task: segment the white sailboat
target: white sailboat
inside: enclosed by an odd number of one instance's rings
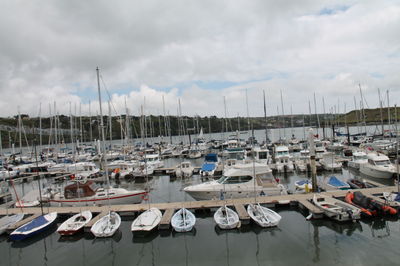
[[[58,227],[57,232],[61,235],[72,235],[82,230],[85,225],[92,219],[92,215],[91,211],[87,210],[82,212],[81,212],[71,217],[64,222]]]
[[[118,229],[121,223],[121,219],[119,215],[115,212],[109,212],[109,213],[98,220],[91,228],[91,232],[97,237],[109,237],[113,236]]]
[[[220,229],[232,229],[240,227],[240,222],[238,214],[234,211],[225,205],[221,207],[214,213],[214,220],[217,224]]]
[[[0,219],[0,235],[4,233],[10,226],[12,226],[23,219],[24,215],[24,214],[20,213],[22,214],[9,215],[5,216]]]
[[[118,229],[121,223],[121,219],[118,213],[109,211],[109,213],[98,220],[91,228],[91,232],[97,237],[111,237]],[[99,75],[99,68],[96,69],[97,75],[98,91],[99,97],[100,121],[101,125],[102,145],[103,152],[104,166],[106,175],[107,185],[109,189],[110,187],[109,177],[108,173],[106,153],[105,145],[104,122],[103,123],[102,106]],[[106,194],[109,198],[109,192],[106,188]],[[110,203],[108,202],[109,207]]]
[[[282,217],[278,214],[272,210],[266,207],[261,206],[258,202],[257,204],[249,204],[247,208],[247,211],[249,215],[256,223],[262,227],[270,227],[277,226],[279,223]]]
[[[182,208],[176,212],[172,217],[171,222],[171,224],[175,231],[180,232],[187,232],[192,230],[195,224],[196,220],[196,218],[194,214],[185,208]]]
[[[134,232],[138,232],[142,231],[143,232],[147,232],[152,230],[160,223],[162,215],[160,210],[157,208],[150,208],[138,216],[133,222],[131,226],[131,231]]]

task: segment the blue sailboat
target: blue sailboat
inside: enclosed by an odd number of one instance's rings
[[[30,237],[44,231],[49,228],[56,219],[57,217],[57,212],[53,212],[48,214],[39,216],[31,221],[13,231],[10,235],[10,239],[14,241],[22,240]]]

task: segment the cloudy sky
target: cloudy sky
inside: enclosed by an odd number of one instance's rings
[[[56,102],[58,112],[68,114],[70,101],[73,112],[81,105],[82,113],[88,114],[90,100],[92,113],[99,110],[95,66],[101,69],[102,87],[107,88],[115,113],[125,113],[125,100],[131,113],[138,115],[140,106],[144,104],[146,113],[159,114],[163,112],[162,101],[163,95],[167,113],[176,114],[179,98],[182,106],[182,113],[189,115],[224,115],[224,96],[228,116],[246,116],[246,93],[247,89],[250,116],[263,116],[263,90],[265,90],[268,116],[281,112],[280,96],[282,92],[285,113],[308,113],[310,100],[314,111],[314,92],[316,96],[318,113],[323,111],[322,100],[324,96],[326,112],[337,110],[343,113],[345,104],[348,111],[360,104],[360,84],[365,98],[364,106],[379,107],[378,87],[385,96],[388,89],[391,106],[397,104],[400,96],[400,1],[329,1],[203,0],[83,1],[79,0],[43,1],[4,0],[0,2],[0,116],[9,116],[21,112],[36,116],[41,102],[43,115],[49,114],[49,104]],[[103,90],[103,101],[109,100],[107,92]]]

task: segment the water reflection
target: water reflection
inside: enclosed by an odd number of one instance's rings
[[[340,223],[332,220],[328,220],[323,219],[319,220],[311,220],[311,224],[312,224],[314,228],[317,227],[325,227],[330,229],[337,233],[344,235],[350,236],[356,231],[363,232],[362,226],[359,221],[355,222],[350,222]]]
[[[373,219],[369,219],[363,220],[363,223],[367,224],[371,231],[371,234],[373,238],[382,238],[389,237],[390,235],[390,228],[389,224],[388,219],[380,218],[375,218]]]
[[[133,233],[132,240],[133,243],[146,243],[151,242],[159,236],[159,231],[157,230],[153,230],[149,232],[137,232]]]

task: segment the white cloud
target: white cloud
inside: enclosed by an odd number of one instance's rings
[[[276,114],[276,106],[280,106],[280,89],[284,94],[285,113],[289,113],[291,105],[295,113],[308,113],[308,101],[313,102],[313,92],[317,94],[318,110],[322,111],[322,95],[325,99],[327,110],[338,102],[342,105],[346,102],[348,110],[353,106],[353,96],[359,97],[358,83],[361,83],[365,97],[371,107],[379,105],[377,98],[377,88],[390,89],[392,105],[399,98],[400,16],[400,4],[395,1],[232,1],[113,1],[47,1],[3,1],[0,6],[0,116],[14,115],[19,105],[23,113],[37,114],[40,101],[45,106],[56,101],[60,113],[69,113],[69,102],[78,103],[82,99],[78,96],[85,94],[82,110],[88,110],[87,99],[92,98],[92,111],[97,107],[96,80],[95,67],[99,66],[118,112],[124,112],[125,96],[130,111],[137,114],[145,96],[146,100],[146,113],[162,113],[162,95],[164,95],[167,109],[172,114],[176,114],[178,98],[181,98],[183,114],[224,115],[223,97],[226,96],[228,116],[246,115],[245,89],[248,89],[250,115],[263,115],[262,88],[267,90],[268,114]],[[241,84],[220,89],[201,88],[199,84],[209,84],[214,82]],[[132,92],[122,95],[120,91],[127,92],[126,88],[132,88]],[[335,10],[329,14],[323,14],[323,10]]]

